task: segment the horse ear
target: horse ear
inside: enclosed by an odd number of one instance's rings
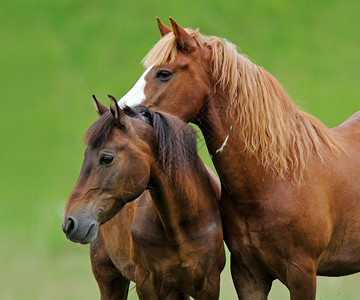
[[[169,17],[170,20],[177,44],[179,48],[183,51],[187,53],[191,53],[196,50],[196,46],[197,46],[195,41],[186,31],[186,30],[181,27],[175,22],[173,18]]]
[[[98,114],[98,116],[100,116],[106,112],[107,110],[108,112],[108,108],[101,103],[96,99],[95,95],[92,95],[92,97],[93,103]]]
[[[128,127],[130,124],[128,117],[120,108],[116,99],[112,95],[108,95],[108,96],[110,100],[110,110],[112,114],[118,125],[120,125],[124,127]]]
[[[172,32],[171,28],[170,28],[163,23],[158,17],[156,17],[158,25],[158,26],[161,36],[162,37],[171,32]]]

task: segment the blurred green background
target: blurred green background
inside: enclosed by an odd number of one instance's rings
[[[131,88],[143,71],[140,61],[159,38],[155,17],[159,16],[167,24],[170,15],[183,27],[201,28],[201,33],[225,37],[234,43],[256,63],[263,66],[278,78],[299,105],[329,126],[335,126],[359,109],[360,79],[360,1],[296,1],[285,0],[227,1],[144,1],[40,0],[0,0],[0,106],[1,133],[0,178],[0,299],[99,299],[98,289],[90,268],[88,246],[77,245],[66,240],[61,230],[61,217],[67,197],[77,178],[83,157],[82,135],[97,116],[89,97],[94,93],[106,103],[108,92],[119,98]],[[319,278],[317,299],[360,299],[359,275],[337,278]],[[222,276],[221,299],[236,299],[227,266]],[[289,299],[288,291],[276,281],[269,299]],[[200,144],[201,156],[209,163],[205,147]],[[137,299],[133,289],[131,299]]]

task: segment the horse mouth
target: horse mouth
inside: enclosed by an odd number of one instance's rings
[[[95,240],[98,234],[98,227],[96,223],[93,223],[88,230],[88,231],[85,236],[83,240],[79,242],[82,244],[87,244]]]
[[[71,241],[77,243],[86,244],[90,243],[95,240],[98,234],[98,226],[97,222],[92,222],[88,228],[85,224],[85,226],[78,226],[75,231],[66,233],[66,238]]]

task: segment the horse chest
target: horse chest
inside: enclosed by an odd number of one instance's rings
[[[194,264],[192,260],[183,255],[183,251],[169,242],[166,237],[163,228],[155,221],[146,222],[133,223],[132,230],[132,235],[134,250],[141,266],[150,274],[153,282],[151,283],[155,286],[166,286],[172,288],[178,288],[183,286],[183,282],[186,278],[187,286],[194,281],[193,275],[194,273]]]
[[[175,287],[192,285],[199,280],[203,280],[204,274],[210,265],[213,266],[214,247],[210,239],[206,248],[194,252],[192,247],[188,246],[188,242],[184,242],[181,246],[176,245],[167,239],[165,232],[160,221],[151,214],[144,214],[135,216],[131,228],[131,234],[135,253],[141,264],[149,273],[153,274],[152,278],[157,281]]]
[[[164,229],[159,219],[155,218],[153,214],[138,209],[131,226],[131,235],[134,242],[140,246],[149,247],[158,247],[162,245],[166,244],[166,237]]]

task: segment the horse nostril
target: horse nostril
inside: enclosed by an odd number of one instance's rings
[[[77,228],[77,224],[76,220],[72,217],[68,217],[66,220],[65,225],[63,229],[64,231],[67,235],[71,235],[71,233],[73,233]]]

